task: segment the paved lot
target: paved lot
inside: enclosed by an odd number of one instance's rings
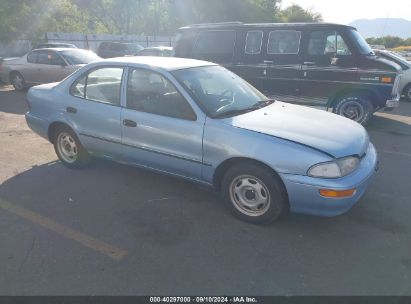
[[[380,155],[380,170],[365,196],[348,214],[334,218],[321,218],[294,214],[271,226],[254,226],[235,219],[218,200],[218,195],[212,191],[184,181],[100,160],[86,170],[76,171],[67,169],[58,162],[51,145],[31,132],[26,126],[23,114],[26,110],[23,93],[16,93],[8,87],[1,87],[0,95],[0,295],[139,295],[228,294],[275,295],[411,295],[411,103],[404,102],[395,112],[377,114],[368,129]]]

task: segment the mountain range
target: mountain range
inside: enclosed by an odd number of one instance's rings
[[[370,37],[378,37],[390,35],[393,36],[397,36],[403,38],[407,38],[411,37],[411,21],[405,19],[395,18],[379,18],[375,19],[359,19],[352,22],[349,25],[356,27],[363,37],[367,38]]]

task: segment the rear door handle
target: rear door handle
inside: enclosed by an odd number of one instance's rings
[[[271,60],[264,60],[264,63],[267,64],[273,64],[273,61]]]
[[[68,113],[77,113],[77,109],[73,107],[67,107],[66,110]]]
[[[304,61],[304,65],[312,66],[315,65],[315,62],[308,61]]]
[[[123,120],[123,125],[127,127],[136,127],[137,125],[138,124],[134,121],[126,119]]]

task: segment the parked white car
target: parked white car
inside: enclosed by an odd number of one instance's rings
[[[7,83],[11,83],[18,92],[26,89],[30,86],[46,83],[57,82],[62,80],[72,73],[86,64],[101,59],[93,52],[86,50],[74,48],[46,48],[42,49],[36,49],[32,51],[20,58],[11,58],[0,61],[0,81]]]
[[[400,65],[403,71],[402,73],[402,77],[400,82],[399,93],[400,91],[407,101],[411,101],[411,62],[407,60],[403,57],[400,55],[396,53],[384,50],[374,50],[377,55],[387,59],[393,61],[399,65]]]

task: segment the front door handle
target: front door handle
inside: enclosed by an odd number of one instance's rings
[[[264,64],[273,64],[273,61],[271,60],[264,60]]]
[[[127,127],[136,127],[137,125],[138,124],[134,121],[126,119],[123,120],[123,125]]]
[[[311,66],[315,65],[315,62],[309,61],[304,61],[304,65]]]
[[[66,110],[68,113],[77,113],[77,109],[73,107],[67,107]]]

